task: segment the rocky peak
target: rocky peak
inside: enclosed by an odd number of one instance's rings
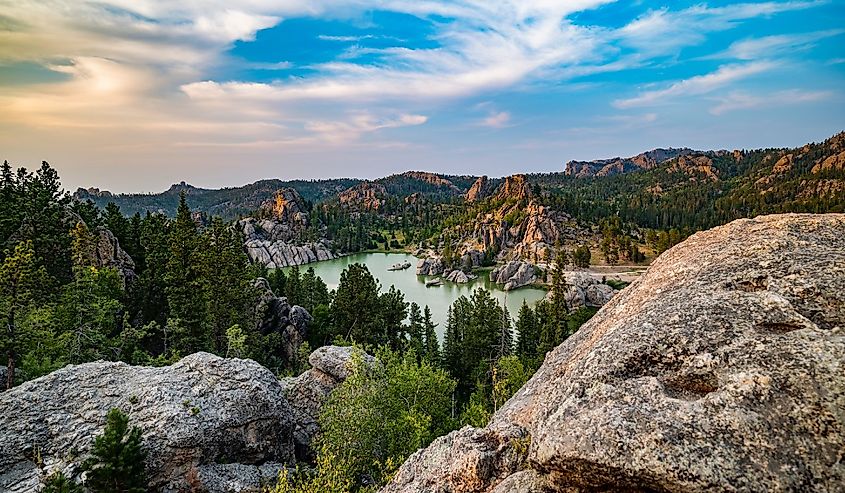
[[[262,210],[269,214],[275,220],[297,226],[303,228],[308,226],[308,215],[306,209],[305,201],[296,189],[292,188],[282,188],[275,192],[273,198],[262,205]]]
[[[109,198],[115,196],[109,191],[105,190],[101,190],[95,187],[90,187],[86,189],[79,187],[73,196],[82,200],[92,197],[99,198]]]
[[[532,197],[533,193],[529,184],[526,179],[525,175],[521,174],[517,174],[505,178],[504,182],[502,184],[498,189],[496,193],[496,198],[506,200],[515,200],[520,201]]]
[[[189,192],[193,190],[198,190],[197,188],[191,185],[186,183],[185,181],[181,181],[180,183],[171,185],[168,191],[171,192],[177,192],[184,191]]]
[[[845,249],[845,214],[787,214],[740,220],[693,236],[661,255],[641,278],[617,294],[589,322],[547,355],[541,368],[493,417],[485,429],[467,427],[440,438],[408,459],[383,493],[436,491],[487,492],[659,491],[668,492],[746,491],[839,491],[845,482],[845,466],[840,458],[845,447],[845,373],[841,370],[845,355]]]
[[[370,182],[363,182],[340,193],[338,196],[340,203],[354,210],[365,211],[377,211],[384,205],[387,192],[384,186],[378,183]]]
[[[465,200],[470,203],[485,199],[492,194],[493,190],[490,182],[487,176],[480,176],[473,184],[465,195]]]
[[[418,171],[409,171],[402,174],[402,176],[413,179],[425,182],[438,187],[445,187],[449,188],[455,192],[460,194],[460,189],[449,180],[442,177],[434,173]]]

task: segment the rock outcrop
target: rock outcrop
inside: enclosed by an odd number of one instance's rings
[[[495,196],[497,199],[517,201],[528,199],[534,195],[529,184],[526,179],[525,175],[517,174],[505,178],[504,182],[500,185],[496,192]]]
[[[273,199],[264,202],[259,210],[259,218],[246,218],[238,221],[235,226],[243,235],[247,254],[251,261],[262,264],[272,269],[305,264],[335,258],[330,241],[323,239],[316,241],[301,241],[304,232],[312,226],[305,201],[294,188],[284,188],[275,192]],[[321,225],[317,230],[324,231]]]
[[[449,180],[434,173],[417,171],[409,171],[402,174],[402,176],[427,183],[437,187],[446,188],[456,194],[460,194],[461,190]]]
[[[477,276],[470,274],[468,274],[459,269],[456,269],[451,271],[445,272],[442,277],[446,280],[450,282],[461,284],[465,284],[477,278]]]
[[[103,268],[114,268],[119,272],[125,285],[130,284],[136,280],[138,276],[135,271],[135,263],[128,253],[121,248],[118,240],[111,231],[103,227],[99,227],[96,231],[97,242],[95,248],[96,266]]]
[[[282,225],[286,226],[292,236],[308,227],[309,223],[309,217],[305,207],[305,201],[295,188],[284,188],[277,191],[274,195],[273,199],[262,204],[261,211]],[[283,239],[292,239],[289,237]]]
[[[305,308],[297,305],[291,306],[285,297],[277,297],[272,291],[267,280],[263,278],[259,278],[254,281],[254,286],[259,294],[258,302],[255,309],[256,317],[256,330],[264,335],[275,333],[279,334],[282,344],[281,348],[284,359],[288,363],[293,361],[301,344],[307,337],[308,328],[312,320],[311,316]]]
[[[386,201],[387,192],[384,186],[378,183],[370,182],[363,182],[340,193],[338,196],[340,203],[352,211],[362,212],[367,211],[379,211]]]
[[[739,491],[841,491],[845,480],[845,264],[845,214],[765,216],[741,220],[695,235],[661,255],[641,278],[617,295],[575,334],[547,355],[543,366],[492,418],[486,429],[466,428],[439,439],[409,458],[383,492],[503,492],[651,491],[672,492]]]
[[[272,219],[245,218],[237,222],[237,226],[244,236],[246,252],[251,261],[262,264],[272,269],[304,264],[337,258],[332,251],[330,242],[326,240],[297,244],[295,229],[291,224]]]
[[[493,194],[493,187],[491,182],[487,176],[480,176],[472,185],[465,195],[465,201],[472,203],[486,198]]]
[[[129,415],[131,425],[141,427],[147,456],[146,467],[151,491],[173,492],[187,490],[189,477],[218,466],[225,468],[261,466],[269,463],[286,464],[294,458],[292,413],[276,377],[268,370],[251,360],[225,359],[205,353],[196,353],[167,368],[135,367],[123,363],[98,362],[69,366],[0,394],[0,490],[19,493],[37,491],[42,479],[54,471],[61,470],[73,478],[78,474],[78,466],[89,451],[94,437],[101,434],[110,408],[119,408]],[[244,490],[258,491],[258,484]]]
[[[817,161],[812,168],[811,173],[816,174],[828,171],[840,171],[845,170],[845,132],[840,132],[824,142],[825,149],[830,155]]]
[[[375,363],[375,358],[352,347],[326,346],[314,351],[309,357],[309,364],[313,367],[297,377],[284,378],[281,382],[292,409],[295,425],[294,438],[297,458],[301,461],[310,461],[315,458],[310,446],[313,439],[319,430],[317,421],[324,402],[334,388],[347,379],[352,369],[353,355],[357,351],[362,363],[371,365]]]
[[[537,280],[536,275],[536,267],[528,262],[518,261],[511,261],[503,265],[495,268],[490,272],[490,281],[497,284],[502,284],[505,291],[517,289],[533,283]]]
[[[694,156],[681,156],[676,159],[667,170],[671,173],[683,173],[688,174],[692,180],[700,177],[710,181],[719,181],[719,171],[713,164],[712,158],[706,155],[696,155]],[[791,159],[789,162],[791,167]]]
[[[564,276],[566,281],[567,287],[565,298],[567,305],[570,309],[576,309],[584,306],[598,308],[607,304],[618,291],[611,286],[600,282],[595,278],[584,272],[565,272]]]
[[[417,275],[432,276],[441,275],[444,271],[444,264],[442,258],[443,257],[435,256],[424,258],[419,260],[417,265],[416,272]]]

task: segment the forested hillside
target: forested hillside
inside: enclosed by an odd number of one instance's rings
[[[824,141],[794,149],[766,149],[747,151],[693,153],[668,160],[652,169],[598,178],[578,178],[556,174],[537,174],[528,176],[528,180],[543,187],[548,193],[546,200],[549,205],[566,211],[584,222],[595,222],[614,215],[645,228],[695,230],[704,229],[739,218],[771,213],[792,212],[842,212],[845,208],[845,133],[840,133]]]

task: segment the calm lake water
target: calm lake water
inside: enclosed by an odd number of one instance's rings
[[[355,263],[365,264],[373,275],[381,284],[383,292],[393,285],[404,293],[406,302],[415,302],[422,307],[427,305],[431,310],[434,321],[438,324],[437,331],[442,341],[448,307],[461,295],[469,297],[474,289],[482,287],[490,291],[501,303],[505,303],[512,317],[516,317],[524,299],[532,305],[546,296],[546,290],[529,287],[507,292],[501,290],[499,286],[490,282],[487,272],[481,273],[479,278],[467,284],[457,284],[445,281],[440,287],[426,287],[424,282],[431,277],[416,276],[416,266],[418,259],[412,255],[401,253],[364,253],[300,266],[300,270],[305,271],[308,267],[313,267],[317,275],[322,278],[330,290],[337,287],[341,273],[348,265]],[[411,262],[412,267],[406,270],[394,271],[387,270],[391,265],[406,261]]]

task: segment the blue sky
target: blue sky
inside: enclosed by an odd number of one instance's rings
[[[654,147],[687,146],[701,149],[791,146],[821,140],[845,128],[845,8],[842,1],[670,2],[591,0],[553,1],[333,0],[195,0],[180,3],[155,0],[0,0],[0,157],[32,167],[45,158],[58,168],[67,187],[94,186],[115,191],[158,191],[179,180],[206,187],[239,185],[263,178],[375,177],[411,169],[499,176],[517,172],[561,170],[567,160],[631,155]]]

